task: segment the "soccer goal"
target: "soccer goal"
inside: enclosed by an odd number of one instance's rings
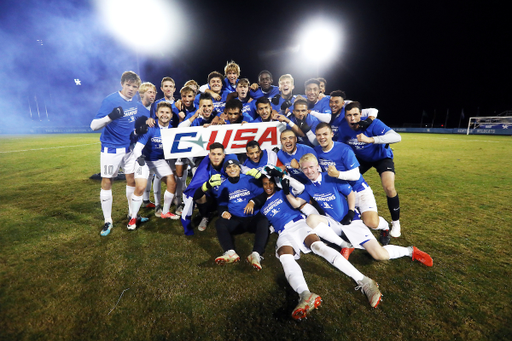
[[[471,132],[476,129],[512,129],[512,116],[486,116],[484,117],[470,117],[468,122],[467,135]]]

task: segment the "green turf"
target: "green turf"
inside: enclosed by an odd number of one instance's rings
[[[141,211],[151,219],[137,231],[126,231],[127,206],[123,182],[114,183],[114,229],[107,238],[99,235],[103,220],[99,200],[99,182],[87,178],[99,170],[99,134],[77,135],[0,136],[0,178],[2,182],[0,205],[0,340],[353,340],[370,339],[409,340],[512,340],[512,269],[511,265],[512,225],[512,141],[511,137],[419,134],[402,134],[402,142],[393,146],[397,171],[397,189],[400,195],[402,211],[402,237],[391,241],[397,245],[414,245],[431,254],[435,264],[431,269],[407,258],[384,262],[373,261],[365,252],[355,251],[349,260],[362,272],[378,281],[384,296],[377,309],[371,309],[363,293],[354,290],[355,283],[319,257],[309,254],[299,260],[311,290],[323,296],[323,305],[305,321],[295,322],[289,317],[298,297],[288,286],[280,264],[274,255],[276,236],[271,236],[261,271],[257,272],[245,262],[222,267],[215,265],[214,258],[222,253],[212,224],[205,232],[190,237],[184,236],[179,222],[158,220],[149,209]],[[373,188],[382,216],[389,220],[385,197],[377,174],[372,170],[365,177]],[[243,235],[236,238],[238,252],[244,259],[251,251],[252,235]]]

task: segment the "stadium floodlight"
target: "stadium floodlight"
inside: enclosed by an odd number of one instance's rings
[[[171,4],[167,1],[161,0],[147,0],[143,1],[135,0],[96,0],[96,6],[106,26],[111,32],[120,42],[142,54],[160,56],[165,53],[177,49],[178,39],[181,36],[174,30],[178,27],[185,29],[183,20],[183,16],[177,4]]]
[[[299,35],[300,45],[300,51],[305,58],[316,65],[317,73],[319,72],[319,66],[324,64],[330,61],[338,54],[341,43],[341,30],[338,24],[332,23],[326,18],[314,20],[307,24]]]

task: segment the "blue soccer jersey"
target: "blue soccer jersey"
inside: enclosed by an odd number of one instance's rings
[[[267,90],[266,92],[261,89],[261,87],[259,87],[256,91],[250,90],[250,97],[256,100],[261,97],[271,98],[279,94],[279,87],[272,85],[268,92]]]
[[[306,154],[310,153],[317,156],[315,150],[310,147],[305,145],[297,144],[296,146],[296,150],[294,153],[290,154],[280,149],[277,154],[280,161],[286,168],[289,174],[294,178],[304,183],[308,181],[308,179],[301,170],[291,167],[291,161],[295,158],[298,162],[302,156]]]
[[[380,136],[391,130],[391,129],[378,119],[375,119],[369,127],[363,130],[353,131],[345,120],[340,127],[339,134],[339,141],[343,142],[349,145],[353,150],[358,159],[367,162],[373,162],[381,160],[385,158],[393,158],[393,153],[390,147],[386,148],[386,145],[360,142],[357,139],[357,135],[362,133],[368,137]]]
[[[325,97],[318,101],[317,102],[310,110],[310,115],[316,116],[316,114],[326,114],[331,115],[332,113],[330,106],[329,107],[330,96],[325,96]]]
[[[314,148],[317,155],[319,164],[324,172],[327,172],[330,165],[334,165],[338,171],[347,171],[359,167],[359,163],[351,147],[343,143],[338,142],[334,142],[333,147],[328,151],[323,151],[322,146],[317,146]],[[355,192],[363,190],[367,187],[369,187],[361,174],[357,181],[347,181],[352,187]]]
[[[251,176],[243,174],[240,174],[240,180],[236,183],[231,183],[228,179],[219,186],[219,196],[227,198],[227,207],[230,214],[240,217],[247,217],[256,215],[260,210],[254,210],[253,214],[245,214],[244,210],[248,202],[254,197],[262,193],[264,189],[257,184],[258,180]]]
[[[224,111],[227,96],[229,93],[228,91],[224,91],[220,94],[222,99],[218,100],[212,98],[213,102],[213,106],[216,111],[220,113]],[[199,104],[200,94],[197,94],[194,101],[194,106],[199,109]]]
[[[154,161],[162,159],[165,159],[163,148],[161,133],[161,130],[173,128],[170,125],[166,127],[160,127],[158,123],[154,127],[150,127],[147,133],[141,136],[138,140],[138,142],[144,145],[143,153],[145,156],[147,161]]]
[[[135,120],[142,115],[139,111],[139,106],[136,100],[127,100],[122,97],[118,91],[108,96],[104,99],[98,112],[94,119],[100,119],[110,114],[115,107],[122,107],[124,112],[124,116],[107,124],[104,128],[101,134],[100,139],[102,147],[115,148],[129,148],[131,143],[130,136],[134,129]]]
[[[317,118],[309,114],[308,114],[305,119],[306,124],[307,124],[311,127],[311,131],[314,133],[316,131],[316,127],[320,122]],[[313,147],[313,145],[309,140],[307,136],[301,137],[302,136],[297,136],[297,142],[303,145],[307,145],[308,146]],[[290,115],[289,118],[293,123],[297,124],[297,119],[294,115]],[[287,124],[287,129],[291,129],[292,128],[288,125]]]
[[[269,153],[270,152],[266,150],[262,150],[262,155],[258,163],[253,162],[250,158],[247,158],[242,165],[250,169],[257,169],[261,172],[267,164],[271,164],[275,166],[276,160],[276,155],[273,151],[269,151],[273,154],[273,160],[269,160]]]
[[[168,101],[164,97],[155,101],[152,105],[150,111],[150,117],[156,120],[157,122],[158,118],[156,116],[156,112],[158,104],[159,103],[164,101],[170,104],[171,104],[171,112],[173,113],[170,124],[173,127],[177,127],[179,123],[179,116],[174,114],[174,112],[178,112],[178,110],[175,104],[174,100]]]
[[[261,207],[260,212],[267,217],[268,221],[274,228],[276,232],[280,233],[284,230],[284,226],[288,223],[301,217],[300,212],[292,207],[288,201],[283,191],[276,191],[272,196],[268,197],[264,205]]]
[[[271,105],[273,110],[275,110],[279,113],[281,114],[285,114],[285,113],[281,111],[281,105],[287,100],[280,96],[278,104],[275,104],[272,102],[274,99],[271,100]],[[290,100],[293,106],[293,104],[296,98],[296,94],[295,96],[294,94]]]
[[[351,186],[345,181],[333,178],[322,172],[320,178],[319,176],[320,183],[315,183],[309,180],[305,185],[305,191],[298,196],[301,198],[308,202],[311,196],[322,208],[326,214],[330,216],[337,221],[341,221],[348,212],[348,206],[346,198],[352,191]]]

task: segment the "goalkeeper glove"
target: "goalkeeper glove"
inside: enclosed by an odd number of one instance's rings
[[[145,164],[145,155],[142,155],[138,157],[136,161],[137,161],[140,166],[144,166]]]
[[[297,118],[297,124],[300,130],[305,134],[312,129],[311,128],[305,121],[306,120],[298,120]]]
[[[254,168],[246,172],[246,175],[248,175],[252,176],[257,179],[259,179],[260,178],[262,174],[261,173],[258,169],[254,169]]]
[[[215,174],[207,181],[202,185],[202,188],[203,192],[206,192],[216,186],[220,186],[222,184],[221,175],[219,174]]]

